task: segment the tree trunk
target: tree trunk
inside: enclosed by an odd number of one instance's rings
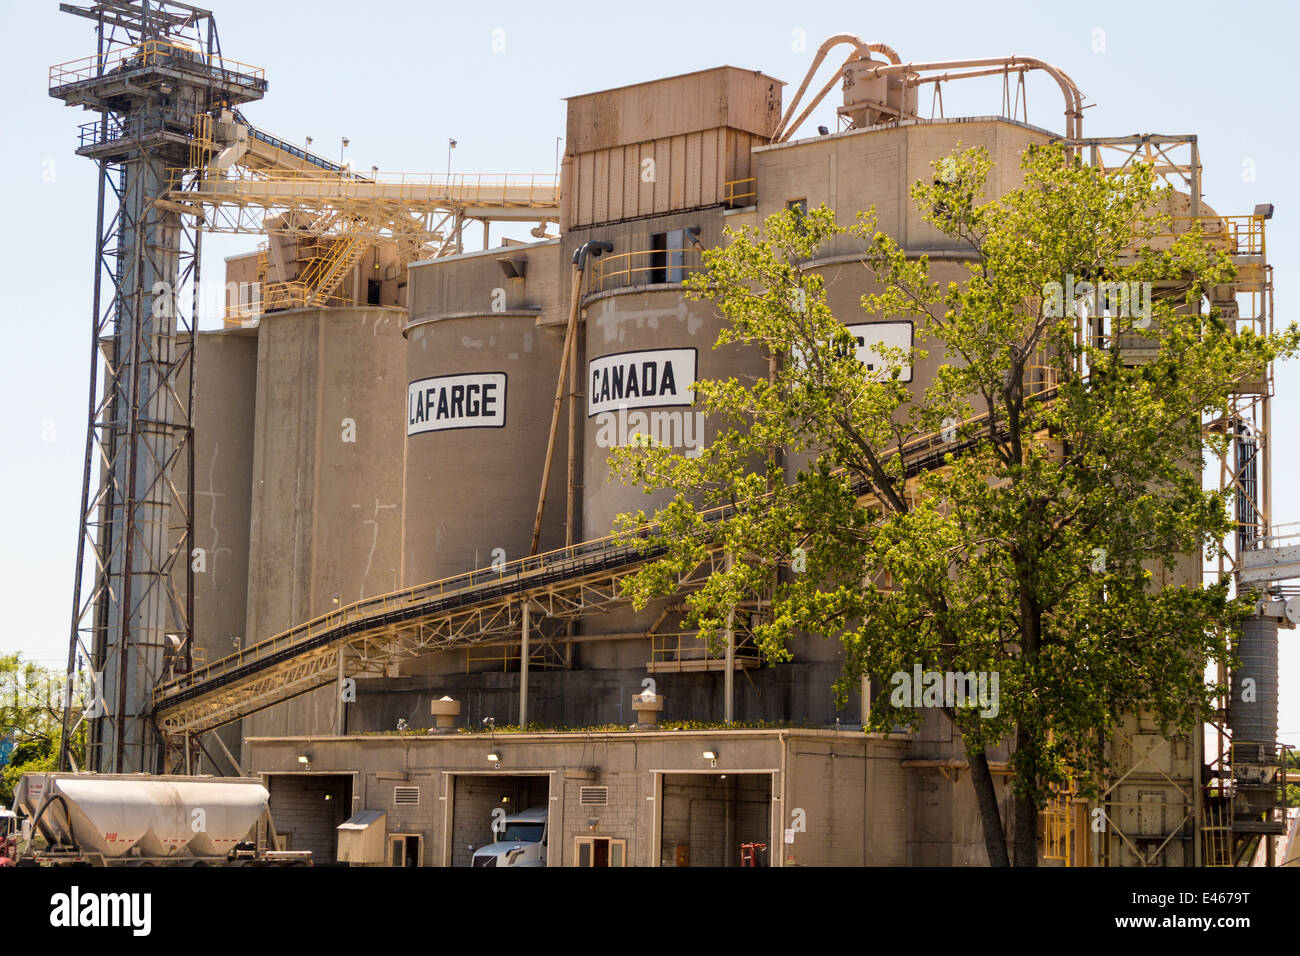
[[[985,751],[981,748],[976,754],[967,753],[971,771],[989,863],[993,867],[1006,867],[1010,866],[1005,836],[996,794]]]
[[[1038,867],[1038,810],[1032,793],[1016,793],[1014,799],[1015,816],[1014,863],[1015,867]],[[1016,758],[1018,771],[1032,781],[1036,781],[1038,776],[1036,763],[1037,749],[1032,734],[1021,726],[1016,733]]]

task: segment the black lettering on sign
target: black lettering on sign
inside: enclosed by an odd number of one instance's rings
[[[908,350],[913,348],[913,323],[906,321],[900,322],[884,322],[850,325],[845,327],[855,339],[856,355],[869,371],[883,370],[885,363],[878,346]],[[911,365],[905,365],[900,370],[900,382],[912,382],[913,372]]]
[[[588,416],[622,408],[688,406],[694,403],[693,388],[697,372],[697,353],[695,348],[644,350],[614,354],[592,359],[589,364],[591,386],[588,395]]]
[[[408,411],[407,436],[426,432],[470,428],[504,427],[506,423],[506,404],[507,374],[500,372],[442,376],[417,380],[408,385]]]

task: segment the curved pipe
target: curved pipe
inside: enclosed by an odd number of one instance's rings
[[[1063,71],[1041,60],[1027,57],[1011,56],[1007,57],[920,63],[883,65],[867,71],[865,75],[876,77],[900,73],[919,73],[923,71],[994,67],[1025,70],[1035,69],[1044,71],[1058,83],[1066,103],[1065,114],[1065,139],[1078,139],[1081,134],[1082,110],[1082,94],[1074,83]],[[950,78],[960,78],[964,75],[987,75],[983,73],[959,74]],[[915,85],[930,80],[919,78],[911,81]]]
[[[868,58],[870,52],[882,53],[892,64],[899,64],[902,58],[887,44],[876,42],[868,43],[854,34],[842,33],[831,36],[819,46],[811,65],[772,136],[771,143],[784,142],[824,97],[843,72],[843,66],[858,59]],[[836,72],[796,122],[786,131],[791,116],[807,89],[813,77],[831,49],[840,44],[851,44],[855,51]]]

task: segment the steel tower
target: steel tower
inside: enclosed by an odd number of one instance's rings
[[[183,187],[206,158],[193,147],[195,127],[216,111],[261,98],[266,86],[262,71],[223,59],[211,12],[171,0],[103,0],[83,6],[60,4],[60,10],[95,22],[97,49],[93,56],[51,68],[49,95],[99,114],[98,120],[81,126],[78,152],[99,165],[92,317],[92,347],[87,438],[68,663],[69,686],[79,665],[93,673],[95,693],[81,712],[87,731],[86,769],[103,772],[157,772],[168,769],[163,739],[151,720],[151,689],[170,670],[187,669],[192,635],[192,452],[193,346],[198,297],[200,230],[192,209],[167,197]],[[70,687],[65,707],[61,764],[68,768],[68,740],[74,729]]]

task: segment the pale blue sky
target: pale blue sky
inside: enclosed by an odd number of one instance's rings
[[[1267,236],[1276,279],[1279,323],[1289,321],[1300,298],[1300,189],[1295,176],[1295,43],[1300,16],[1290,3],[941,3],[885,5],[831,2],[806,5],[773,2],[549,4],[212,0],[226,56],[264,67],[270,88],[264,101],[245,108],[252,122],[298,144],[309,134],[322,154],[336,157],[341,136],[351,139],[347,157],[360,169],[445,172],[448,136],[458,139],[452,167],[463,172],[551,173],[564,123],[563,97],[723,64],[760,70],[797,87],[818,44],[831,33],[848,32],[890,44],[908,61],[1020,54],[1046,59],[1069,73],[1096,106],[1085,112],[1084,134],[1195,133],[1200,136],[1205,199],[1220,214],[1248,213],[1261,201],[1278,207]],[[94,53],[92,24],[58,12],[58,0],[0,0],[0,32],[7,40],[0,85],[8,91],[0,117],[1,285],[12,294],[0,317],[5,342],[0,379],[0,509],[1,651],[20,650],[50,665],[66,654],[85,430],[95,192],[95,165],[74,155],[76,127],[92,118],[47,97],[48,66]],[[1275,522],[1300,522],[1300,502],[1292,493],[1300,467],[1294,425],[1300,421],[1300,361],[1278,368],[1274,462]],[[1282,632],[1282,738],[1300,746],[1300,633]],[[999,81],[945,89],[947,115],[996,113],[1000,105]],[[1060,94],[1040,75],[1029,89],[1030,120],[1059,130]],[[253,247],[251,236],[205,239],[204,271],[219,280],[222,257]],[[834,124],[834,95],[804,129]]]

